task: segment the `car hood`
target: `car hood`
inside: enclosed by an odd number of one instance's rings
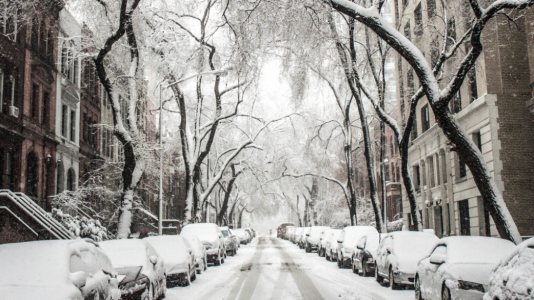
[[[65,285],[57,286],[36,286],[28,284],[29,285],[18,285],[0,286],[0,295],[2,295],[2,299],[6,299],[27,300],[43,299],[66,300],[83,300],[83,297],[80,291],[74,286]]]
[[[461,280],[487,285],[489,284],[489,277],[492,270],[495,266],[495,264],[489,263],[451,263],[447,268],[447,272],[451,279]]]
[[[319,242],[319,237],[313,236],[311,236],[307,238],[307,241],[312,244],[317,245]]]
[[[164,263],[164,267],[167,274],[172,274],[176,272],[181,272],[185,269],[187,269],[187,266],[191,260],[190,256],[180,255],[181,256],[177,256],[170,258],[165,258]]]

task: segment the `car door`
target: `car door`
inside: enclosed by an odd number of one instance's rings
[[[392,245],[393,243],[392,238],[388,236],[388,237],[384,238],[384,239],[381,244],[380,251],[379,255],[380,261],[377,261],[377,265],[379,273],[383,274],[387,274],[388,264],[389,249],[392,249]]]
[[[439,255],[445,257],[447,256],[447,245],[438,245],[430,255],[428,264],[427,269],[427,276],[426,280],[428,284],[427,286],[430,292],[429,299],[441,299],[441,292],[442,276],[443,272],[441,272],[443,264],[434,264],[430,262],[431,259]]]

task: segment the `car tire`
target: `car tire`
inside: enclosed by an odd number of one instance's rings
[[[418,275],[416,275],[414,285],[415,295],[415,299],[418,300],[424,300],[422,296],[421,291],[420,280]]]
[[[311,253],[312,251],[310,246],[308,245],[306,245],[306,250],[305,248],[306,253]]]
[[[203,260],[203,271],[206,271],[207,269],[207,260],[205,257]]]
[[[354,264],[354,261],[351,265],[352,272],[356,274],[359,274],[358,269],[357,270]]]
[[[394,276],[393,272],[391,267],[390,266],[389,273],[389,286],[392,290],[396,290],[399,289],[399,286],[396,282],[395,284]]]
[[[361,275],[363,277],[368,277],[369,275],[366,268],[364,264],[362,262],[362,266]]]
[[[218,254],[218,256],[216,260],[214,261],[214,265],[216,266],[220,266],[222,262],[221,259],[222,261],[220,254]]]
[[[382,284],[384,279],[380,274],[379,276],[378,268],[376,265],[375,270],[375,280],[380,284]]]
[[[444,300],[450,300],[451,298],[451,293],[449,289],[449,288],[444,285],[443,284],[441,299]]]
[[[195,281],[197,279],[196,270],[193,272],[193,276],[191,277],[191,281]]]

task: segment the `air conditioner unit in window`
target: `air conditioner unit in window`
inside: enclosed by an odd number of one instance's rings
[[[9,106],[8,109],[8,113],[9,115],[14,117],[17,118],[19,117],[19,108],[14,106]]]

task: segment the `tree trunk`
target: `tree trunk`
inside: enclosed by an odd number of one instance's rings
[[[483,200],[485,208],[488,210],[494,221],[498,232],[501,237],[509,240],[517,244],[522,242],[521,236],[505,203],[501,192],[496,185],[486,165],[483,157],[471,140],[464,132],[449,111],[447,106],[439,107],[432,106],[437,122],[447,137],[453,144],[453,149],[455,149],[458,155],[469,168]]]
[[[229,181],[226,190],[225,196],[220,210],[217,216],[217,224],[222,224],[224,216],[225,216],[228,208],[229,201],[233,187],[234,184],[237,178],[242,172],[237,172],[236,174],[235,165],[233,164],[231,165],[232,173],[232,177]]]

